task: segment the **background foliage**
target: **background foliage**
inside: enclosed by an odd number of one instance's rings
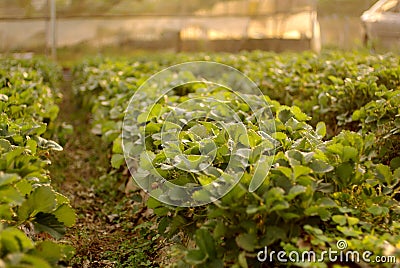
[[[0,229],[0,267],[56,267],[71,256],[74,249],[65,244],[57,243],[62,237],[65,232],[65,228],[73,225],[75,221],[75,215],[66,197],[55,191],[50,184],[51,180],[47,168],[50,163],[48,157],[51,151],[60,151],[63,147],[48,138],[60,130],[54,123],[59,110],[57,103],[61,97],[55,86],[60,77],[60,73],[58,67],[52,63],[40,59],[29,60],[1,59],[0,84]]]
[[[93,115],[93,132],[101,136],[112,151],[111,163],[114,168],[124,173],[126,169],[122,153],[120,133],[125,106],[137,88],[151,75],[169,65],[192,60],[212,60],[235,67],[250,77],[264,93],[273,112],[276,129],[272,136],[278,143],[273,159],[273,167],[260,188],[254,193],[248,192],[249,179],[252,174],[251,162],[246,163],[248,167],[239,184],[225,197],[207,206],[195,208],[178,208],[166,206],[151,198],[147,203],[158,217],[158,234],[176,241],[174,265],[181,266],[217,267],[221,266],[244,267],[256,267],[261,265],[256,258],[257,252],[267,246],[273,250],[299,251],[310,250],[320,252],[329,248],[335,249],[337,240],[344,239],[348,241],[348,250],[371,251],[376,255],[386,254],[399,256],[399,185],[400,175],[399,136],[400,79],[399,57],[392,55],[372,55],[360,53],[325,52],[319,55],[309,53],[280,55],[262,52],[243,53],[237,55],[219,54],[172,55],[137,57],[131,60],[112,60],[99,58],[84,62],[75,68],[75,91],[85,107],[91,107]],[[202,184],[213,180],[213,175],[206,174],[193,180],[186,180],[188,174],[169,169],[164,174],[165,178],[178,184],[193,183]],[[208,118],[204,121],[194,122],[181,137],[181,142],[187,154],[196,154],[196,140],[187,143],[196,128],[207,126]],[[175,95],[169,96],[172,102],[160,103],[165,109],[199,93],[194,85],[183,88],[176,88]],[[144,133],[149,135],[149,144],[158,142],[154,137],[160,129],[156,124],[162,124],[162,116],[145,122]],[[148,150],[154,153],[153,165],[158,166],[167,160],[158,146],[148,145]],[[244,110],[242,120],[248,132],[257,131]],[[250,144],[253,152],[264,139],[258,135],[253,135]],[[218,160],[212,164],[216,169],[228,161],[221,149]],[[152,167],[143,161],[139,165],[141,169],[151,171]],[[212,131],[206,127],[208,139]],[[225,141],[221,140],[220,147],[224,148]],[[233,103],[228,94],[225,99]]]

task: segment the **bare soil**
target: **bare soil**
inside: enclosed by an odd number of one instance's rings
[[[106,259],[105,252],[116,250],[119,244],[133,235],[122,228],[119,222],[114,220],[119,216],[111,213],[126,195],[117,188],[121,185],[115,185],[116,189],[110,189],[110,198],[105,198],[104,190],[99,187],[101,180],[108,171],[109,167],[109,151],[100,138],[90,133],[90,112],[79,107],[79,101],[74,98],[71,87],[71,76],[69,70],[64,70],[64,81],[62,86],[63,100],[60,104],[60,111],[58,121],[73,125],[74,130],[73,134],[69,136],[62,152],[52,154],[52,163],[50,172],[54,183],[61,193],[68,197],[78,216],[76,225],[67,232],[65,240],[72,244],[76,250],[76,254],[71,262],[71,267],[114,267],[114,262]]]

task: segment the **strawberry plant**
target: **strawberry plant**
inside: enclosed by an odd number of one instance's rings
[[[57,91],[52,89],[59,73],[51,69],[45,62],[36,60],[30,61],[1,59],[3,68],[0,72],[0,105],[1,109],[0,120],[0,266],[13,267],[55,267],[59,261],[67,258],[72,252],[72,247],[55,242],[65,234],[65,227],[72,226],[75,221],[75,215],[66,197],[54,190],[50,184],[51,180],[47,168],[50,163],[47,157],[51,150],[59,151],[63,148],[55,142],[47,138],[50,134],[53,123],[58,113],[58,107],[56,103],[60,96]]]
[[[377,157],[381,162],[389,165],[394,169],[400,167],[400,157],[399,153],[400,145],[400,109],[399,111],[400,103],[400,90],[391,90],[389,91],[377,92],[376,95],[377,100],[371,101],[359,109],[353,112],[352,119],[354,122],[358,122],[362,133],[368,133],[373,132],[375,136],[375,141],[379,148],[377,153]]]
[[[121,129],[133,143],[124,145],[127,155],[139,159],[130,170],[143,181],[151,182],[145,188],[148,192],[157,191],[155,183],[167,181],[180,186],[189,185],[203,186],[214,183],[223,175],[231,160],[238,163],[236,172],[241,172],[240,181],[227,195],[205,206],[193,207],[175,207],[170,205],[190,196],[201,201],[213,196],[212,192],[169,192],[163,196],[156,195],[163,203],[151,197],[147,204],[158,217],[158,233],[173,240],[177,244],[174,265],[208,267],[262,267],[256,255],[266,246],[272,250],[321,252],[329,248],[336,249],[338,240],[346,239],[348,250],[371,251],[376,255],[389,253],[399,257],[400,250],[399,195],[398,114],[399,58],[393,55],[369,55],[358,53],[323,52],[320,56],[309,53],[280,55],[262,52],[244,52],[237,55],[221,54],[167,55],[116,61],[97,59],[83,63],[75,69],[75,92],[82,100],[82,105],[93,110],[93,133],[101,136],[110,146],[112,167],[124,174],[128,171],[125,162]],[[272,116],[261,126],[275,125],[266,136],[262,134],[245,102],[224,88],[209,87],[200,82],[185,85],[169,77],[159,83],[158,87],[173,86],[173,90],[153,103],[152,99],[157,93],[157,86],[148,89],[126,112],[130,98],[152,74],[173,64],[192,60],[211,60],[233,66],[247,75],[256,83],[265,95],[249,97],[249,101],[261,101],[272,110]],[[254,191],[248,191],[256,172],[255,164],[258,160],[270,172],[261,178],[262,185]],[[210,116],[214,112],[223,114],[232,123],[236,114],[240,128],[233,130],[226,129],[227,121]],[[170,113],[182,125],[168,123]],[[127,114],[134,124],[123,125],[123,119]],[[224,107],[218,107],[215,98],[224,103]],[[275,256],[270,265],[280,264]],[[145,152],[141,151],[138,146],[145,148]],[[201,102],[190,101],[201,98]],[[188,78],[194,74],[187,72]]]

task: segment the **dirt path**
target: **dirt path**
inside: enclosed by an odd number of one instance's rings
[[[110,150],[100,138],[91,133],[90,111],[79,106],[79,100],[75,98],[72,89],[72,77],[69,70],[64,70],[64,80],[62,86],[63,101],[59,104],[60,108],[58,120],[60,124],[69,124],[73,126],[73,132],[67,136],[63,151],[52,155],[50,171],[55,187],[70,199],[72,205],[78,217],[76,225],[68,230],[64,240],[74,246],[76,253],[69,266],[82,268],[101,267],[166,267],[161,262],[166,263],[166,255],[159,252],[165,247],[165,240],[157,234],[156,218],[151,211],[145,205],[143,192],[137,190],[127,193],[126,183],[129,178],[127,172],[113,170],[110,166]]]
[[[100,137],[90,134],[90,113],[79,107],[78,101],[73,96],[71,85],[71,74],[69,70],[64,70],[64,81],[62,86],[63,100],[60,105],[59,122],[64,122],[73,126],[73,134],[69,135],[63,151],[52,156],[51,175],[56,186],[64,194],[69,198],[78,216],[76,225],[68,231],[65,239],[73,244],[76,250],[76,254],[71,263],[72,267],[114,267],[113,262],[106,259],[105,253],[116,249],[126,233],[120,230],[119,225],[113,222],[112,217],[117,217],[110,212],[115,204],[114,202],[120,202],[110,188],[110,199],[104,199],[104,189],[100,183],[107,171],[109,164],[107,149],[102,142]]]

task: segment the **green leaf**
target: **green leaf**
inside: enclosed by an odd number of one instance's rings
[[[244,251],[240,253],[238,257],[238,262],[242,268],[248,268],[248,265],[246,257],[246,251],[245,253]]]
[[[166,235],[165,230],[166,232],[167,227],[169,226],[170,220],[168,217],[162,217],[158,225],[158,232],[162,235]],[[157,213],[156,215],[158,215]]]
[[[192,127],[189,129],[189,133],[190,132],[194,134],[200,138],[200,139],[205,138],[209,135],[208,134],[206,127],[202,125],[196,125]]]
[[[335,168],[334,167],[321,160],[317,159],[313,159],[310,164],[310,168],[316,173],[326,173],[331,171]]]
[[[0,139],[0,154],[3,150],[3,152],[8,152],[8,151],[12,150],[12,146],[10,142],[9,141],[4,139]]]
[[[6,154],[6,158],[7,166],[9,166],[14,162],[16,158],[22,154],[24,154],[23,153],[25,149],[20,147],[15,149],[14,149]]]
[[[310,206],[305,209],[305,214],[309,216],[317,216],[317,215],[324,221],[325,221],[329,220],[331,215],[330,213],[325,207],[321,206]]]
[[[254,214],[263,209],[262,208],[262,207],[258,205],[256,205],[250,204],[246,209],[246,213],[249,214]]]
[[[192,196],[194,200],[201,201],[199,202],[204,201],[206,202],[211,200],[212,198],[210,194],[207,190],[203,189],[197,191],[195,191]]]
[[[32,154],[36,154],[37,148],[37,142],[35,140],[31,139],[29,139],[28,141],[27,139],[26,146],[29,150],[30,150]]]
[[[288,199],[286,200],[291,200],[297,196],[303,193],[305,193],[307,188],[303,186],[299,185],[296,185],[294,186],[290,189],[288,194],[286,198]]]
[[[379,165],[376,165],[377,174],[377,178],[382,182],[385,182],[390,185],[392,182],[392,177],[393,177],[391,172],[390,167],[382,164],[377,164]]]
[[[56,193],[56,200],[58,205],[67,204],[69,205],[70,204],[69,199],[65,196],[59,193]]]
[[[343,149],[343,156],[342,160],[343,162],[347,162],[347,161],[351,160],[355,162],[357,162],[358,156],[358,150],[356,148],[349,146],[344,146]]]
[[[189,183],[193,182],[193,179],[185,175],[182,175],[177,178],[172,180],[169,181],[175,185],[184,186],[188,183]],[[199,176],[198,179],[201,185],[205,185],[213,181],[211,177],[202,175],[204,176]]]
[[[275,132],[271,134],[271,137],[279,141],[283,141],[287,139],[287,135],[285,133],[281,132]]]
[[[203,251],[199,250],[189,250],[185,257],[185,259],[189,264],[193,265],[197,265],[205,263],[206,259],[207,261],[207,256]]]
[[[14,205],[18,205],[24,202],[24,195],[23,195],[13,187],[9,186],[4,186],[0,188],[0,200],[1,202],[5,202]]]
[[[7,221],[11,221],[13,216],[12,210],[10,208],[10,204],[0,204],[0,218],[3,220]],[[1,224],[0,227],[1,229]]]
[[[39,136],[34,137],[36,138],[37,145],[41,148],[45,149],[58,151],[62,151],[63,149],[59,144],[54,141],[50,140],[47,140]]]
[[[55,266],[59,260],[63,258],[64,257],[62,253],[61,246],[56,243],[49,241],[42,241],[36,245],[35,249],[32,253],[32,254],[44,259],[51,264]]]
[[[323,231],[320,228],[311,226],[307,224],[303,226],[304,230],[311,234],[315,236],[321,236],[323,235]]]
[[[52,214],[53,214],[56,216],[57,220],[63,223],[66,227],[70,227],[74,225],[76,221],[76,216],[74,211],[70,205],[68,204],[63,204],[55,210]]]
[[[393,172],[393,176],[395,180],[400,180],[400,168],[398,168]]]
[[[147,134],[151,134],[158,133],[161,129],[161,125],[157,123],[150,122],[146,125],[145,129],[145,133]]]
[[[348,216],[347,219],[348,224],[351,226],[351,225],[355,225],[359,223],[359,219],[357,218]]]
[[[218,221],[213,232],[214,238],[214,239],[218,240],[220,238],[225,236],[227,231],[228,231],[227,227],[225,226],[224,222],[220,221]]]
[[[211,259],[212,259],[216,258],[216,254],[215,243],[213,238],[208,230],[201,228],[197,230],[195,234],[195,238],[196,244],[203,253]]]
[[[139,166],[143,169],[149,171],[155,168],[152,162],[154,160],[155,156],[155,155],[153,152],[149,151],[145,151],[140,155],[140,159]]]
[[[25,220],[31,217],[36,215],[37,213],[42,212],[46,213],[50,212],[55,208],[56,204],[56,196],[54,192],[51,187],[47,186],[42,186],[37,188],[36,188],[22,204],[18,210],[18,216],[20,220]]]
[[[257,240],[257,236],[254,234],[243,233],[238,235],[235,240],[238,246],[243,249],[247,251],[251,252],[255,251],[253,250],[258,247]]]
[[[332,215],[332,220],[336,223],[343,226],[344,225],[345,225],[347,221],[346,216],[340,215],[334,215],[333,217]]]
[[[289,107],[281,107],[281,109],[278,113],[278,117],[279,119],[282,123],[286,123],[290,118],[292,118],[293,115],[292,114]]]
[[[280,216],[287,222],[289,222],[293,220],[297,219],[301,217],[299,214],[288,212],[279,212],[279,216]]]
[[[305,121],[310,119],[310,117],[306,114],[303,112],[302,112],[300,108],[296,106],[293,106],[289,109],[291,109],[291,111],[297,120],[301,121]]]
[[[0,229],[0,248],[1,248],[3,252],[25,252],[28,250],[33,248],[34,246],[33,242],[21,231],[19,229],[12,227],[10,227],[3,230]]]
[[[321,220],[326,221],[327,221],[331,218],[331,214],[330,211],[329,211],[324,207],[319,207],[318,212],[319,217],[320,215]]]
[[[327,150],[332,153],[340,155],[342,155],[343,149],[343,145],[339,143],[334,143],[336,144],[332,144],[328,146],[327,145]]]
[[[311,173],[312,170],[308,167],[299,165],[291,167],[293,168],[294,174],[295,179],[296,179],[301,176],[303,175],[307,175],[307,174]]]
[[[386,214],[390,211],[389,210],[387,207],[383,207],[376,205],[372,205],[371,207],[367,208],[367,211],[374,215],[375,216],[379,216],[385,214]]]
[[[24,196],[28,195],[32,190],[32,184],[28,181],[24,179],[25,180],[20,180],[20,181],[15,184],[17,185],[15,185],[19,192]]]
[[[144,112],[140,114],[137,118],[137,123],[140,124],[150,121],[152,117],[150,115],[148,112]]]
[[[296,150],[288,150],[290,151],[286,151],[285,154],[288,159],[290,164],[292,167],[297,165],[301,165],[303,161],[303,155],[300,151]]]
[[[290,205],[287,201],[283,200],[277,200],[279,201],[275,201],[269,211],[270,212],[275,211],[284,210],[290,207]]]
[[[336,207],[338,206],[336,202],[330,198],[326,197],[322,197],[322,198],[318,200],[317,204],[321,207]]]
[[[124,155],[118,154],[113,154],[111,160],[111,165],[112,167],[117,169],[123,164],[125,160]]]
[[[123,154],[122,142],[122,138],[120,137],[118,137],[118,138],[114,140],[113,144],[112,151],[114,154]]]
[[[355,230],[351,227],[343,226],[337,226],[337,229],[341,232],[346,236],[351,237],[360,237],[358,236],[362,235],[362,233],[361,231]]]
[[[263,155],[260,159],[256,168],[255,172],[249,185],[249,192],[253,192],[257,189],[267,180],[267,176],[271,165],[271,160],[273,159]]]
[[[352,115],[352,120],[355,121],[359,121],[361,117],[361,111],[359,110],[355,110]]]
[[[20,178],[18,175],[19,174],[8,174],[0,171],[0,187],[4,185],[11,184],[21,179]]]
[[[286,232],[283,228],[276,226],[267,226],[266,229],[266,234],[263,241],[262,245],[264,246],[268,246],[274,243],[275,241],[284,240],[286,239]],[[255,241],[259,241],[257,239],[257,237]]]
[[[325,137],[326,133],[326,126],[324,122],[319,122],[316,127],[316,131],[317,135],[321,138]]]
[[[338,176],[340,179],[342,186],[347,186],[352,180],[353,166],[347,162],[338,166],[335,171]]]
[[[393,158],[390,162],[390,166],[393,170],[397,170],[395,169],[400,168],[400,157],[397,157]]]
[[[254,131],[255,130],[249,129],[248,132],[250,146],[253,148],[258,145],[262,142],[262,140],[261,136]]]
[[[64,225],[60,222],[58,220],[55,215],[48,213],[38,212],[40,213],[37,213],[33,222],[35,230],[36,233],[44,232],[49,234],[55,238],[58,239],[62,238],[65,233],[65,229]]]
[[[215,259],[211,260],[211,261],[207,263],[207,267],[223,268],[225,267],[224,264],[224,262],[222,260],[218,259]]]
[[[277,167],[277,169],[278,170],[284,174],[288,179],[291,179],[292,177],[292,169],[284,166],[281,166]]]
[[[156,199],[152,197],[151,197],[147,200],[147,204],[148,208],[154,209],[155,208],[162,206],[162,203]]]
[[[163,217],[161,216],[167,216],[170,211],[170,209],[166,207],[158,207],[154,209],[153,210],[155,215]]]
[[[41,257],[34,256],[26,254],[11,254],[8,256],[12,263],[13,262],[17,262],[22,263],[25,265],[23,266],[16,266],[19,267],[34,267],[47,268],[51,268],[51,266]]]

